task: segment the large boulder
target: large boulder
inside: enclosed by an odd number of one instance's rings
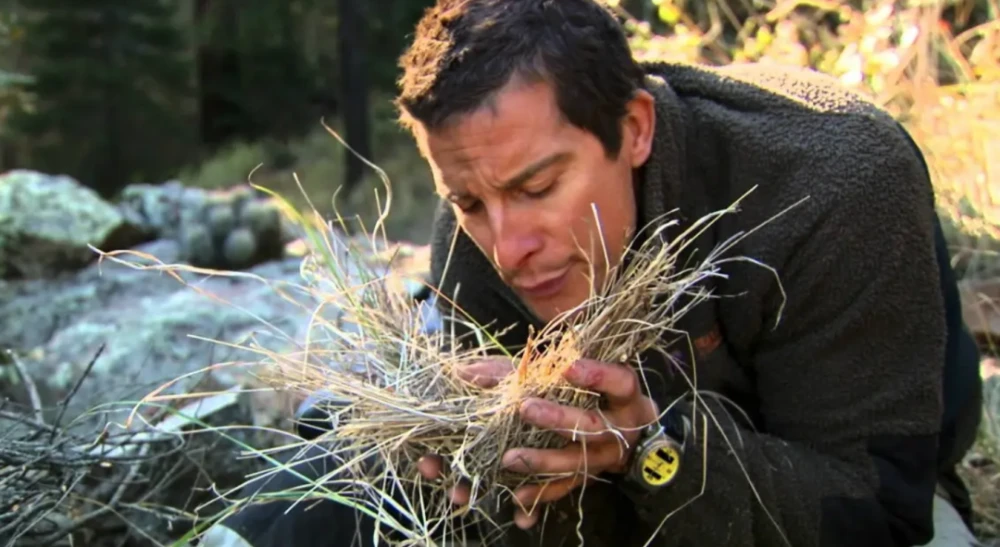
[[[0,278],[37,278],[54,276],[63,272],[75,270],[93,261],[97,256],[89,245],[104,250],[127,248],[143,240],[145,236],[139,228],[126,220],[118,208],[105,201],[95,192],[67,176],[54,176],[26,170],[13,170],[0,175]]]
[[[292,256],[257,265],[237,276],[208,276],[171,268],[172,275],[104,260],[58,278],[0,282],[0,349],[15,349],[50,404],[58,402],[73,386],[101,345],[104,351],[70,402],[70,416],[106,403],[136,401],[163,385],[172,384],[164,393],[205,391],[206,382],[221,389],[248,385],[255,373],[250,366],[214,366],[220,363],[259,360],[252,352],[235,346],[254,336],[256,342],[272,351],[288,351],[305,340],[315,303],[295,288],[302,285],[301,258]],[[159,240],[136,247],[137,255],[121,257],[136,266],[154,263],[147,256],[166,264],[180,264],[182,255],[177,241]],[[324,317],[333,320],[341,313],[328,306]],[[405,278],[422,275],[410,263]],[[380,257],[357,257],[380,265]],[[285,401],[287,412],[296,401]],[[414,290],[402,282],[401,290]]]

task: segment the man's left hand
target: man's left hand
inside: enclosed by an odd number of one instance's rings
[[[522,529],[530,528],[537,522],[540,511],[535,510],[537,503],[549,503],[562,498],[595,476],[605,472],[623,473],[642,428],[658,419],[658,411],[654,402],[642,394],[637,373],[632,367],[581,359],[567,370],[564,377],[574,386],[602,394],[608,404],[602,409],[589,411],[538,399],[525,400],[520,409],[522,420],[537,427],[555,431],[572,440],[564,449],[538,449],[518,448],[507,451],[503,457],[503,465],[510,470],[525,473],[567,475],[542,484],[531,484],[517,489],[514,494],[520,506],[515,515],[515,523]]]

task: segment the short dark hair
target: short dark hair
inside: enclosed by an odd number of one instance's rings
[[[595,135],[609,157],[616,157],[621,147],[620,121],[626,112],[627,103],[642,84],[643,72],[633,56],[624,31],[612,12],[596,0],[440,0],[426,11],[417,26],[413,43],[399,59],[403,73],[399,81],[400,93],[396,101],[402,125],[412,128],[414,120],[433,131],[454,116],[468,113],[488,104],[495,94],[515,76],[530,82],[543,80],[552,85],[558,106],[563,116],[572,124]]]

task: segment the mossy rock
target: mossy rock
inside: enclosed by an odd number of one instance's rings
[[[54,176],[27,170],[14,170],[0,175],[0,277],[41,278],[79,269],[95,260],[98,255],[90,246],[103,251],[125,249],[142,242],[146,237],[142,229],[128,221],[119,209],[104,200],[93,190],[66,176]]]
[[[218,262],[216,248],[214,244],[212,234],[209,228],[203,224],[194,224],[185,228],[183,235],[182,246],[184,250],[184,255],[186,259],[191,265],[199,267],[214,267]]]
[[[227,203],[213,205],[209,207],[205,215],[205,221],[212,236],[220,241],[224,240],[232,230],[236,228],[237,224],[236,217],[233,206]]]
[[[280,212],[275,204],[268,200],[253,200],[246,203],[240,212],[240,225],[249,228],[252,232],[260,237],[264,236],[271,237],[280,237],[281,231],[281,216]]]
[[[257,239],[251,231],[247,228],[237,228],[228,235],[223,245],[223,257],[228,267],[237,269],[249,267],[254,264],[258,249]]]

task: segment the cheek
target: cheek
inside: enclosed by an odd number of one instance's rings
[[[566,218],[566,226],[572,226],[572,233],[586,249],[592,242],[599,251],[602,244],[607,245],[609,253],[617,251],[634,227],[635,207],[629,171],[623,174],[617,170],[605,169],[607,176],[590,181],[588,191],[580,192],[571,197],[574,214],[572,219]]]
[[[484,216],[482,219],[477,215],[465,215],[456,208],[452,208],[459,227],[476,245],[482,251],[488,255],[493,246],[493,236],[488,223]]]

